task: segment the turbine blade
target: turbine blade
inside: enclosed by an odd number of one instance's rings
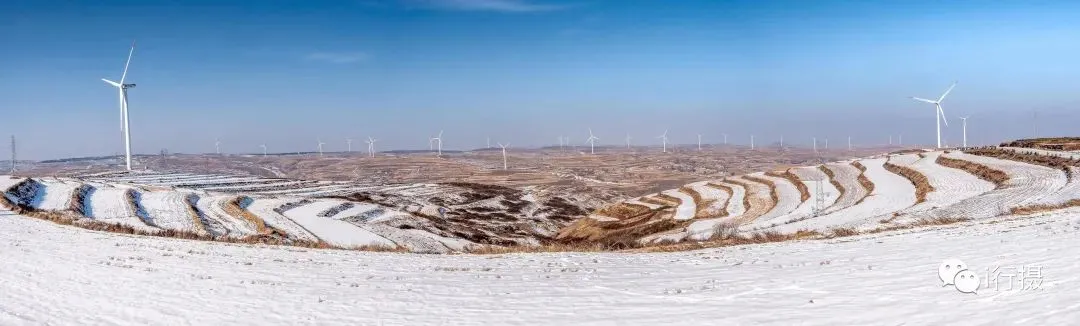
[[[135,49],[135,42],[133,39],[133,42],[123,71],[122,78],[121,78],[119,83],[122,84],[124,83],[130,62],[132,58],[134,49]]]
[[[101,80],[113,86],[117,87],[121,87],[121,84],[112,81],[107,79],[102,78]]]
[[[938,103],[932,100],[931,100],[915,97],[910,97],[911,99],[923,102],[934,104]]]
[[[954,82],[941,96],[938,100],[939,103],[944,100],[944,99],[951,91],[956,86],[957,82]]]
[[[947,128],[948,126],[948,124],[946,116],[941,105],[939,104],[938,103],[937,108],[938,112],[940,115]]]

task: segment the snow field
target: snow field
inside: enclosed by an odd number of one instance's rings
[[[676,198],[680,201],[677,206],[673,218],[677,220],[686,220],[693,219],[696,214],[696,209],[697,207],[693,197],[687,194],[677,190],[669,190],[661,193]]]
[[[296,198],[288,199],[266,198],[254,198],[250,205],[246,209],[256,216],[262,219],[267,226],[284,232],[292,236],[302,240],[316,241],[320,240],[316,236],[295,222],[281,214],[277,213],[274,209],[289,202],[300,200]]]
[[[770,186],[759,182],[746,179],[740,176],[727,179],[730,181],[740,182],[746,186],[746,194],[749,198],[750,207],[738,218],[739,224],[745,224],[753,221],[771,210],[773,203]]]
[[[823,172],[816,166],[801,167],[791,168],[790,171],[803,181],[816,203],[817,198],[816,194],[818,186],[820,185],[822,194],[824,208],[826,209],[835,205],[840,196],[840,192],[832,183],[828,175]]]
[[[333,245],[344,247],[353,247],[369,245],[396,246],[395,243],[377,234],[349,222],[321,217],[318,214],[342,203],[342,201],[330,200],[317,200],[312,203],[304,205],[285,211],[284,215],[322,240]]]
[[[938,151],[924,153],[925,157],[918,160],[901,162],[896,160],[890,161],[894,164],[909,167],[924,175],[935,190],[927,194],[926,201],[915,205],[900,212],[902,214],[912,214],[917,218],[919,214],[933,209],[951,206],[963,200],[977,196],[992,190],[996,187],[993,183],[983,180],[965,171],[938,165],[935,160],[944,152]],[[902,221],[908,219],[902,216],[897,220]],[[869,223],[876,224],[877,222],[872,221]]]
[[[734,218],[742,216],[746,212],[746,208],[744,204],[744,199],[747,194],[746,189],[741,185],[723,181],[714,181],[713,183],[729,187],[732,191],[732,195],[731,195],[727,205],[728,217]]]
[[[1067,184],[1057,191],[1038,200],[1029,203],[1026,205],[1060,205],[1070,201],[1080,199],[1080,168],[1073,166],[1068,167],[1068,168],[1072,177],[1068,180]]]
[[[226,211],[224,207],[228,202],[238,197],[231,195],[215,195],[203,193],[197,193],[198,199],[196,203],[196,208],[203,214],[205,219],[209,220],[209,225],[214,225],[211,227],[213,235],[219,235],[240,238],[258,234],[257,227],[239,216],[234,216]]]
[[[898,211],[913,205],[915,201],[915,190],[910,181],[903,177],[886,170],[883,165],[887,160],[883,158],[859,160],[866,168],[865,175],[875,186],[873,191],[860,203],[845,209],[819,216],[775,227],[773,230],[783,233],[792,233],[804,229],[823,231],[836,227],[851,227],[867,221],[880,220],[879,216]]]
[[[823,212],[830,213],[850,207],[866,197],[869,193],[858,180],[859,175],[863,172],[849,163],[832,163],[824,166],[831,171],[836,181],[844,188],[844,193],[839,195],[832,205],[828,206]],[[829,182],[829,186],[837,192],[840,190]],[[811,184],[807,184],[810,189],[814,189]]]
[[[76,191],[83,183],[71,180],[64,180],[52,178],[43,178],[37,180],[43,185],[43,193],[38,200],[39,202],[34,207],[41,210],[60,211],[64,211],[69,210],[70,206],[71,200]]]
[[[702,213],[696,218],[709,217],[715,217],[721,215],[721,212],[726,213],[725,208],[731,195],[724,191],[708,185],[706,181],[688,184],[687,186],[697,192],[704,201],[711,201],[706,207],[700,207],[701,203],[698,203],[699,209]]]
[[[149,192],[141,192],[140,199],[140,204],[145,210],[151,222],[161,228],[182,231],[187,231],[199,233],[205,233],[201,226],[197,225],[195,221],[197,217],[192,215],[185,197],[186,193],[171,191],[151,191]]]
[[[21,178],[7,175],[0,175],[0,192],[6,192],[10,188],[15,185],[23,181],[25,179]]]
[[[1066,176],[1063,171],[1021,162],[967,154],[959,152],[952,152],[943,155],[949,158],[959,159],[976,163],[1005,172],[1010,178],[1000,187],[977,196],[968,198],[950,206],[928,212],[926,216],[930,218],[952,218],[959,217],[975,219],[987,218],[1007,214],[1011,208],[1039,202],[1043,198],[1053,194],[1066,185]]]
[[[134,209],[127,193],[130,189],[109,186],[105,184],[90,183],[89,185],[93,188],[85,200],[89,201],[89,204],[83,204],[88,208],[86,213],[87,217],[104,222],[111,223],[116,223],[129,226],[141,230],[151,232],[160,230],[149,225],[134,213]]]
[[[772,209],[752,222],[753,224],[762,223],[766,223],[778,217],[787,215],[793,212],[802,204],[801,199],[801,194],[794,184],[789,180],[785,178],[775,177],[767,175],[762,172],[751,174],[751,176],[771,181],[775,186],[777,194],[777,201]]]
[[[229,244],[91,232],[0,212],[0,289],[0,325],[136,325],[159,324],[227,325],[309,324],[316,320],[323,325],[539,325],[655,325],[659,324],[712,325],[726,324],[827,325],[915,324],[920,325],[1073,324],[1080,316],[1080,265],[1075,258],[1080,252],[1074,241],[1080,220],[1077,213],[1035,216],[989,224],[970,224],[824,240],[741,246],[671,253],[550,253],[494,255],[413,255]],[[992,267],[1043,266],[1040,290],[1027,291],[981,288],[978,294],[963,294],[938,282],[936,268],[945,258],[958,258],[979,270]]]

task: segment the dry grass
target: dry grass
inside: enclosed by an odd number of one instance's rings
[[[857,161],[851,163],[851,165],[859,169],[861,172],[857,178],[857,180],[860,184],[866,191],[867,195],[857,201],[856,204],[860,204],[861,203],[872,194],[875,187],[874,183],[865,176],[866,167]]]
[[[858,235],[860,233],[856,229],[847,227],[847,228],[843,227],[831,228],[828,233],[827,238],[831,238],[846,237]]]
[[[847,191],[845,187],[837,180],[836,181],[835,173],[825,165],[819,165],[818,167],[823,173],[827,175],[831,184],[838,190],[838,198],[843,196]]]
[[[246,221],[255,227],[257,233],[261,235],[279,234],[280,235],[287,234],[266,225],[264,220],[251,212],[241,208],[241,203],[244,199],[244,197],[236,197],[228,201],[223,206],[223,210],[228,214]]]
[[[1073,199],[1063,203],[1055,205],[1033,205],[1018,207],[1012,207],[1009,212],[1014,215],[1030,215],[1043,212],[1080,206],[1080,199]]]
[[[1045,149],[1047,150],[1070,151],[1080,150],[1080,137],[1055,137],[1051,138],[1046,138],[1024,139],[1017,140],[1010,142],[1002,143],[1001,146],[1014,147],[1019,147]]]
[[[784,178],[790,181],[798,190],[800,194],[800,202],[804,202],[808,200],[811,196],[808,188],[805,183],[803,183],[799,177],[788,169],[782,173],[773,171],[767,172],[765,174],[776,177]]]
[[[756,182],[767,185],[770,191],[770,198],[771,200],[769,206],[764,212],[769,212],[775,207],[779,200],[779,195],[778,190],[775,183],[771,180],[747,175],[742,177],[745,179],[751,181]]]
[[[925,175],[913,169],[907,167],[901,166],[886,162],[884,166],[885,169],[891,172],[904,177],[910,181],[915,186],[916,204],[925,202],[927,194],[935,190],[933,186],[929,182]]]
[[[715,202],[717,200],[706,200],[702,198],[701,194],[697,191],[689,187],[684,186],[677,190],[693,198],[695,206],[695,211],[694,218],[710,217],[712,216],[707,216],[711,212],[706,212],[708,206]]]
[[[948,158],[943,155],[936,160],[937,164],[947,167],[963,170],[982,179],[990,182],[996,185],[998,188],[1002,187],[1009,178],[1005,172],[977,163],[964,160]]]
[[[654,198],[664,202],[668,202],[668,206],[679,206],[682,202],[682,200],[676,197],[661,193],[654,195]]]
[[[603,207],[597,210],[596,213],[598,215],[622,219],[647,213],[652,210],[648,207],[638,204],[620,203],[615,204]]]
[[[716,217],[725,217],[729,215],[727,209],[730,199],[733,195],[734,191],[730,187],[723,185],[717,184],[709,182],[704,185],[706,186],[721,190],[727,194],[729,200],[725,200],[722,207],[720,208],[719,212],[716,213]]]
[[[1069,166],[1077,166],[1080,161],[1058,156],[1048,155],[1042,155],[1034,153],[1023,153],[1014,151],[995,148],[980,148],[965,150],[964,153],[1001,159],[1022,162],[1030,164],[1039,165],[1055,169],[1062,170],[1070,180],[1074,177],[1069,170]]]
[[[555,242],[560,246],[569,248],[599,246],[608,250],[621,250],[641,247],[645,245],[637,240],[643,237],[659,233],[683,228],[691,223],[691,221],[680,221],[668,218],[658,217],[665,211],[653,211],[626,219],[615,221],[601,221],[589,218],[583,218],[562,229],[555,238]]]
[[[672,203],[660,200],[650,197],[642,197],[638,199],[638,200],[642,202],[661,206],[666,207],[675,207]]]

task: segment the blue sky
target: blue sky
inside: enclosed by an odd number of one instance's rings
[[[35,159],[120,153],[118,94],[99,78],[119,79],[131,40],[138,42],[128,79],[139,85],[130,92],[133,145],[137,153],[212,152],[215,137],[226,152],[257,152],[263,142],[273,151],[313,150],[321,137],[329,150],[344,150],[346,138],[379,137],[381,149],[425,148],[428,137],[444,129],[445,149],[482,147],[486,137],[518,146],[549,145],[561,134],[580,144],[591,126],[603,144],[621,144],[629,131],[637,143],[659,143],[655,137],[668,128],[672,142],[692,143],[701,132],[707,142],[719,142],[725,132],[732,142],[746,143],[753,132],[761,145],[783,135],[788,143],[807,143],[812,135],[839,143],[850,134],[858,144],[885,143],[889,134],[903,134],[905,142],[933,143],[933,107],[909,100],[908,96],[936,97],[955,79],[960,84],[945,102],[949,141],[960,141],[959,115],[969,115],[969,141],[988,142],[1031,135],[1031,110],[1039,109],[1041,135],[1076,135],[1078,79],[1080,75],[1080,4],[1066,1],[709,1],[489,0],[161,1],[155,0],[51,1],[8,0],[0,4],[0,105],[0,134],[20,137],[21,157]]]

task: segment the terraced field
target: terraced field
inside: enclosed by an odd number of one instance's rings
[[[703,185],[712,184],[730,187],[731,195],[721,191],[697,199],[705,203],[681,201],[677,210],[643,205],[636,216],[649,216],[653,221],[676,220],[683,222],[662,224],[669,227],[641,237],[639,241],[644,243],[710,240],[719,230],[735,227],[743,234],[766,232],[779,235],[832,235],[842,231],[848,233],[869,232],[951,221],[988,218],[1013,214],[1030,214],[1080,205],[1080,168],[1074,166],[1062,167],[1058,164],[1077,161],[1039,160],[1036,165],[1031,158],[1011,159],[969,154],[959,151],[908,151],[816,166],[797,167],[768,173],[757,173],[689,184],[685,187],[703,190]],[[1076,153],[1026,149],[1004,149],[1010,151],[1073,159]],[[696,211],[714,211],[724,207],[728,215],[724,217],[701,213],[687,221],[685,213],[676,216],[677,212]],[[610,223],[616,223],[627,216],[608,216]],[[802,194],[796,183],[802,183],[809,194]]]

